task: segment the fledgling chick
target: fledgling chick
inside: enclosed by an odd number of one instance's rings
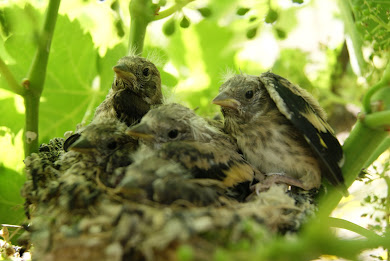
[[[177,192],[179,187],[188,194],[197,194],[201,195],[200,186],[209,191],[211,186],[215,186],[216,184],[228,194],[232,195],[236,199],[242,200],[250,193],[249,185],[252,181],[254,176],[254,170],[242,157],[236,150],[236,145],[232,143],[228,135],[223,133],[218,129],[211,125],[203,118],[197,115],[191,110],[179,104],[167,104],[151,110],[143,117],[140,123],[130,128],[127,133],[132,136],[140,138],[146,144],[155,151],[155,157],[159,158],[163,161],[171,162],[161,169],[159,175],[164,176],[163,169],[169,169],[167,165],[176,165],[180,166],[179,171],[175,171],[175,180],[168,178],[160,180],[159,188],[165,188],[165,193],[172,193],[171,188],[175,185],[175,197],[184,196]],[[193,187],[190,182],[198,184]],[[206,184],[210,184],[209,188]]]
[[[71,150],[90,155],[93,157],[98,165],[104,168],[107,173],[112,172],[115,168],[129,165],[131,162],[130,154],[138,148],[138,140],[133,138],[126,134],[127,125],[115,118],[113,119],[102,121],[94,121],[82,129],[81,129],[79,133],[74,134],[67,139],[64,143],[64,150],[67,151]]]
[[[225,131],[233,136],[237,141],[238,146],[247,160],[265,174],[278,174],[272,176],[275,181],[279,181],[308,190],[321,187],[321,175],[326,177],[332,185],[341,187],[346,192],[344,181],[340,167],[343,157],[342,149],[330,126],[326,123],[326,115],[318,103],[308,92],[277,75],[269,72],[256,76],[242,74],[234,76],[221,85],[219,95],[212,102],[221,106],[224,117]]]
[[[130,156],[138,147],[138,140],[126,135],[127,125],[115,118],[102,121],[98,120],[93,122],[81,129],[79,133],[74,134],[67,139],[64,143],[64,150],[66,151],[57,162],[60,167],[61,176],[58,180],[60,193],[55,203],[69,211],[85,208],[98,200],[102,193],[99,183],[110,186],[109,180],[115,169],[132,164],[132,160]]]
[[[134,155],[134,163],[128,167],[116,169],[111,180],[111,184],[117,184],[116,189],[122,197],[133,200],[140,201],[148,200],[162,204],[182,203],[186,205],[207,206],[205,205],[226,203],[226,188],[220,180],[201,178],[195,179],[193,174],[189,168],[162,155],[163,152],[167,152],[170,148],[161,148],[158,150],[153,150],[143,145],[139,151]],[[247,191],[249,191],[249,185],[247,185]],[[238,195],[231,193],[233,197]]]
[[[163,98],[161,88],[161,81],[160,74],[157,68],[153,63],[142,57],[133,55],[121,58],[113,69],[115,73],[115,79],[109,92],[105,99],[97,108],[95,112],[94,119],[99,118],[103,118],[105,119],[114,117],[124,122],[129,126],[137,122],[155,105],[162,104]]]

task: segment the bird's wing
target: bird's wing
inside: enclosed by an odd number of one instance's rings
[[[178,162],[187,168],[190,169],[196,179],[211,179],[220,180],[227,187],[234,187],[241,183],[251,182],[253,178],[254,172],[252,168],[239,154],[234,151],[230,151],[215,144],[211,143],[189,142],[180,141],[174,142],[166,143],[162,149],[161,153],[164,158],[170,159]]]
[[[319,104],[304,90],[299,87],[294,85],[287,80],[272,73],[268,72],[263,74],[259,77],[281,113],[302,133],[306,140],[322,162],[327,171],[324,173],[327,179],[334,185],[344,185],[344,179],[340,167],[343,161],[343,152],[340,144],[337,139],[333,134],[333,130],[326,121],[326,116]]]

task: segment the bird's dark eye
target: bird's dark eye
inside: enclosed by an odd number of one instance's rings
[[[245,97],[248,99],[251,99],[253,96],[253,92],[254,91],[250,90],[245,93]]]
[[[149,74],[149,68],[144,68],[142,72],[144,76],[148,76]]]
[[[117,142],[113,141],[107,144],[107,149],[112,150],[116,149],[117,146]]]
[[[174,130],[170,130],[168,133],[168,137],[171,139],[173,139],[177,138],[178,134],[179,133],[177,129],[172,129]]]

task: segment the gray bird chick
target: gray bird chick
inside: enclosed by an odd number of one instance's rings
[[[112,172],[115,168],[125,166],[131,164],[130,154],[138,148],[138,140],[126,134],[127,125],[124,123],[116,119],[110,119],[112,120],[98,121],[94,121],[88,125],[79,132],[71,136],[65,141],[64,146],[65,151],[74,151],[91,156],[95,159],[97,165],[104,167],[106,172]]]
[[[216,181],[227,191],[234,191],[235,198],[243,199],[249,192],[249,185],[252,181],[254,176],[254,170],[242,157],[236,150],[236,146],[231,141],[229,137],[220,130],[209,124],[207,120],[197,115],[191,110],[179,104],[167,104],[151,110],[143,117],[140,123],[130,128],[127,132],[130,135],[139,138],[155,151],[157,157],[179,165],[186,170],[182,175],[183,177],[189,173],[192,179],[202,179],[214,184]]]
[[[116,188],[122,197],[132,200],[146,202],[150,201],[169,205],[174,203],[189,206],[204,206],[213,204],[220,205],[225,192],[225,187],[220,181],[211,179],[196,179],[190,169],[160,154],[162,150],[152,150],[144,146],[134,155],[135,159],[133,164],[127,167],[116,169],[113,178],[117,179],[119,176],[121,180]],[[229,200],[225,199],[225,202]]]
[[[344,181],[340,167],[343,158],[343,154],[340,144],[334,136],[331,128],[326,121],[326,115],[318,103],[308,92],[277,75],[268,72],[257,76],[243,74],[232,77],[221,85],[219,94],[212,102],[221,106],[224,117],[225,131],[233,136],[237,141],[239,149],[243,152],[246,159],[263,173],[270,175],[274,174],[273,179],[308,190],[321,187],[321,176],[325,176],[334,186],[340,186],[345,192]]]
[[[211,124],[209,120],[199,116],[192,110],[179,104],[173,103],[170,104],[162,105],[150,111],[144,116],[139,124],[130,128],[127,132],[130,135],[141,138],[143,142],[152,147],[158,148],[165,143],[175,141],[195,141],[203,143],[208,143],[217,144],[221,146],[225,146],[230,149],[235,150],[237,145],[232,142],[232,140],[230,136],[222,132],[222,130],[216,127],[216,124]]]
[[[97,108],[95,112],[94,119],[99,118],[110,118],[114,117],[124,122],[129,126],[136,122],[138,122],[146,112],[156,105],[162,104],[163,98],[161,88],[161,81],[160,74],[157,68],[153,63],[142,57],[133,55],[121,58],[113,69],[115,73],[115,79],[109,92],[105,99]]]

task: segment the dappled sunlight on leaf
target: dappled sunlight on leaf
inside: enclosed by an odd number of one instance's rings
[[[0,158],[1,160],[0,165],[2,164],[6,167],[19,171],[21,175],[24,166],[23,159],[24,159],[23,146],[22,140],[23,130],[18,131],[17,133],[13,133],[9,128],[0,126]]]
[[[96,60],[98,56],[98,53],[94,46],[90,35],[82,32],[78,21],[70,22],[68,18],[63,16],[59,16],[57,22],[56,30],[53,38],[52,49],[50,54],[44,90],[42,94],[46,101],[41,104],[40,117],[41,141],[47,141],[51,137],[62,137],[65,131],[74,130],[75,126],[81,122],[88,107],[89,102],[96,96],[98,96],[93,107],[97,106],[107,93],[106,89],[98,92],[92,89],[93,80],[97,74]]]

